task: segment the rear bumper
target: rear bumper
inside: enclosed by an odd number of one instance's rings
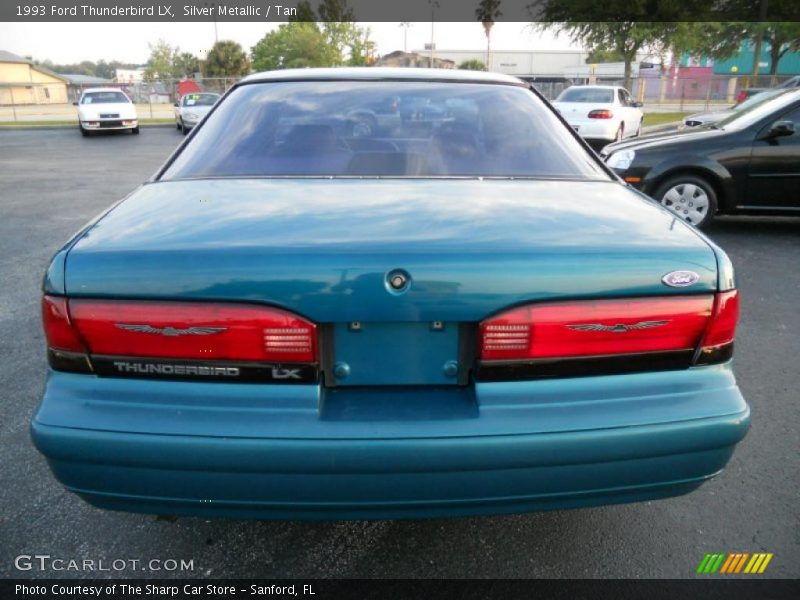
[[[379,391],[316,393],[317,406],[309,406],[314,386],[294,386],[282,405],[260,398],[270,409],[255,409],[243,395],[225,398],[230,408],[220,411],[212,397],[244,386],[206,383],[191,407],[182,403],[180,386],[200,385],[153,382],[135,392],[148,398],[132,401],[124,394],[99,401],[76,379],[100,381],[101,396],[111,380],[52,373],[42,406],[32,424],[32,437],[59,481],[96,506],[136,512],[263,518],[385,518],[455,516],[565,508],[660,498],[689,492],[722,469],[749,427],[749,412],[727,368],[709,367],[680,372],[694,376],[664,395],[664,373],[505,384],[478,384],[474,392],[448,391],[438,395],[444,411],[437,413],[435,389],[415,399],[411,389],[381,399]],[[173,386],[173,402],[153,409],[164,386]],[[396,404],[404,395],[408,401],[406,418],[381,403]],[[596,390],[592,397],[583,394],[593,380]],[[652,378],[653,393],[645,393],[646,378]],[[135,431],[149,421],[151,431]]]
[[[616,134],[619,127],[619,120],[589,119],[582,120],[570,120],[569,123],[577,132],[582,138],[594,140],[612,141],[616,138]]]

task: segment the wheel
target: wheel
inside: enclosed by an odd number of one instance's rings
[[[88,137],[89,135],[89,133],[83,126],[79,125],[79,128],[82,136],[84,137]]]
[[[701,227],[709,223],[717,211],[718,207],[717,195],[712,185],[705,179],[699,176],[688,174],[684,174],[672,177],[659,186],[655,193],[654,198],[682,219],[696,226]]]
[[[181,124],[179,120],[176,120],[176,129],[179,131],[181,131]]]
[[[139,126],[134,127],[131,131],[133,135],[137,135],[140,133]]]
[[[181,122],[180,127],[181,133],[184,135],[188,134],[189,130],[189,128],[187,128],[183,122]]]
[[[624,124],[621,123],[616,133],[614,140],[614,142],[617,142],[622,140],[624,135]]]

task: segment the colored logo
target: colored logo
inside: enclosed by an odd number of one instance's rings
[[[751,553],[722,553],[706,554],[697,569],[697,574],[763,574],[767,566],[773,557],[773,553]]]

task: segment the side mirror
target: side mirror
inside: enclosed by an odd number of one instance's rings
[[[633,107],[639,108],[644,106],[644,103],[639,101],[635,101],[630,105]]]
[[[75,101],[71,103],[73,104],[71,105],[78,106],[79,103],[76,101]]]
[[[767,133],[767,137],[773,138],[778,137],[783,137],[793,135],[795,132],[795,126],[793,121],[784,120],[773,123]]]
[[[174,107],[179,107],[179,103],[177,102],[175,102],[174,105]]]

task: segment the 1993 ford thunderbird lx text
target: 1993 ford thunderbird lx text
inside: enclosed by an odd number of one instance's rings
[[[442,516],[526,511],[646,500],[686,493],[721,471],[749,426],[749,410],[734,381],[731,359],[739,305],[732,268],[725,254],[689,225],[619,181],[544,101],[517,79],[479,72],[375,69],[286,71],[249,76],[230,91],[153,178],[82,230],[55,255],[44,280],[43,315],[50,367],[43,401],[32,423],[32,437],[63,485],[98,507],[141,512],[267,518],[362,518]]]

